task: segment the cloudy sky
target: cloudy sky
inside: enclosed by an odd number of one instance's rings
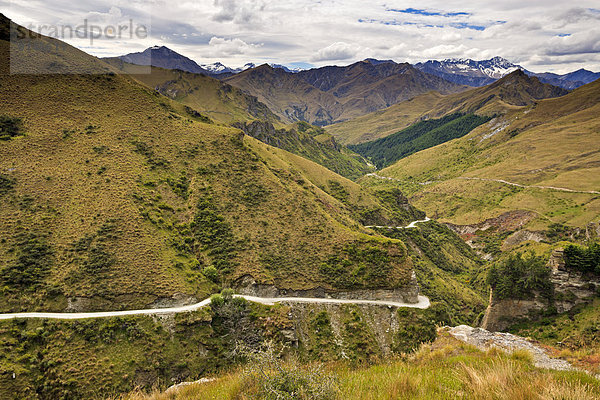
[[[130,21],[136,26],[147,26],[151,28],[150,36],[139,35],[132,37],[88,39],[64,38],[70,43],[94,55],[109,56],[142,50],[152,45],[164,45],[201,63],[220,61],[229,66],[240,66],[248,62],[260,63],[271,62],[295,66],[343,65],[369,57],[413,63],[430,59],[460,58],[485,59],[500,55],[535,72],[549,71],[563,73],[583,67],[600,72],[600,5],[599,1],[515,0],[501,0],[493,2],[443,0],[397,1],[337,0],[102,0],[0,0],[0,9],[16,22],[39,30],[57,26],[78,26],[84,21],[104,27],[113,26]]]

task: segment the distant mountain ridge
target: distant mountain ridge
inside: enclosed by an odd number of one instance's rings
[[[123,61],[132,64],[157,67],[169,69],[176,69],[181,71],[208,75],[221,78],[227,77],[258,66],[254,63],[247,63],[241,67],[233,68],[227,66],[220,62],[208,64],[199,64],[187,57],[165,46],[152,46],[141,52],[127,54],[117,57]],[[270,63],[269,65],[274,68],[280,68],[287,72],[294,73],[301,71],[301,68],[290,68],[282,64]]]
[[[175,69],[198,74],[210,74],[210,72],[199,65],[194,61],[164,46],[153,46],[141,52],[135,53],[130,53],[126,55],[118,57],[121,60],[131,64],[159,67],[169,69]]]
[[[548,83],[569,90],[577,88],[600,78],[600,72],[596,73],[585,69],[580,69],[563,75],[548,72],[542,73],[531,72],[519,65],[515,64],[504,58],[497,56],[490,59],[477,61],[469,58],[457,58],[441,60],[431,60],[412,65],[418,70],[441,78],[456,84],[477,87],[488,85],[518,69],[523,70],[526,74],[537,77],[543,83]],[[128,54],[118,57],[124,61],[132,64],[149,65],[170,69],[178,69],[188,72],[205,74],[221,79],[225,79],[258,66],[254,63],[247,63],[241,67],[235,68],[227,66],[220,62],[209,64],[200,64],[164,46],[153,46],[141,52]],[[291,68],[281,64],[269,63],[272,68],[277,68],[289,73],[300,73],[306,77],[314,76],[326,71],[344,70],[359,63],[341,67],[335,66],[328,66],[309,69]],[[387,69],[394,69],[393,65],[407,66],[411,64],[405,63],[398,63],[392,60],[380,60],[373,58],[368,58],[360,62],[377,68],[387,64]],[[311,78],[306,79],[310,83]]]
[[[415,96],[431,91],[435,91],[446,94],[463,91],[466,87],[420,71],[407,63],[361,61],[344,67],[330,66],[291,73],[265,64],[224,79],[227,83],[240,88],[256,97],[284,120],[293,121],[303,121],[322,126],[349,119],[384,108]]]
[[[415,68],[420,70],[443,78],[456,83],[479,87],[487,85],[505,76],[518,69],[522,70],[528,75],[537,77],[543,83],[548,83],[566,89],[571,90],[592,82],[600,78],[600,73],[596,73],[583,69],[562,75],[551,73],[535,73],[528,70],[501,57],[495,57],[487,60],[476,61],[471,59],[462,58],[458,59],[448,59],[440,61],[432,60],[422,63],[415,64]]]

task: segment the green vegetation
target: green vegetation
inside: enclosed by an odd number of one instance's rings
[[[338,174],[350,179],[356,179],[373,170],[362,157],[336,142],[334,138],[326,133],[323,129],[304,122],[298,122],[287,129],[276,129],[271,123],[260,121],[255,121],[248,123],[239,123],[233,124],[248,135],[268,144],[285,150],[315,162]]]
[[[225,292],[220,297],[222,303],[198,311],[178,314],[165,319],[142,316],[76,320],[15,319],[0,322],[0,399],[77,399],[106,398],[112,395],[130,391],[137,387],[151,388],[158,384],[163,388],[175,381],[190,380],[200,376],[217,372],[239,362],[239,357],[234,356],[235,344],[242,342],[249,346],[257,346],[265,340],[281,339],[276,333],[290,325],[286,307],[267,307],[232,298]]]
[[[0,274],[3,286],[3,292],[10,291],[23,292],[25,291],[34,292],[44,286],[46,277],[47,277],[54,262],[54,251],[48,243],[47,236],[37,232],[21,231],[16,237],[10,252],[15,254],[15,259],[0,270]]]
[[[23,122],[21,118],[15,118],[5,115],[0,115],[0,141],[5,140],[9,140],[14,137],[23,135]]]
[[[470,114],[454,113],[439,119],[435,119],[419,122],[392,135],[370,142],[349,146],[349,148],[368,158],[380,168],[388,166],[399,160],[417,152],[465,135],[478,126],[490,120],[492,118]]]
[[[292,358],[287,360],[282,359],[282,351],[277,351],[273,342],[266,342],[258,349],[243,347],[238,347],[237,351],[246,361],[244,373],[243,391],[252,398],[268,400],[336,400],[339,392],[336,380],[319,365],[309,368],[302,367],[297,360]]]
[[[404,268],[406,257],[406,252],[400,245],[391,242],[383,243],[372,241],[360,241],[349,244],[323,262],[319,268],[319,272],[325,281],[338,288],[367,288],[390,287],[399,287],[409,284],[410,272]]]
[[[494,349],[483,352],[443,334],[437,341],[430,345],[424,345],[415,353],[401,359],[361,366],[344,363],[325,365],[322,380],[329,382],[333,381],[339,389],[335,400],[380,400],[397,399],[416,400],[469,398],[477,400],[498,399],[567,399],[592,400],[600,396],[600,385],[596,379],[584,372],[556,371],[535,368],[531,362],[531,356],[519,352],[509,355]],[[267,396],[255,396],[264,376],[253,376],[250,380],[243,371],[230,373],[211,382],[187,386],[172,394],[134,392],[122,398],[129,400],[194,400],[200,398],[223,400],[272,399]],[[320,365],[296,366],[293,362],[287,363],[283,360],[282,367],[288,370],[296,368],[308,375],[312,371],[321,371]],[[284,392],[285,399],[296,398]],[[278,374],[274,372],[278,376],[286,376],[284,371]]]
[[[437,338],[436,325],[446,322],[448,318],[438,314],[435,309],[419,310],[404,308],[397,311],[400,326],[394,337],[393,350],[398,353],[411,353],[417,350],[424,343],[431,343]]]
[[[225,220],[223,216],[219,214],[214,204],[210,195],[205,191],[202,198],[197,202],[197,211],[191,224],[190,229],[194,238],[198,243],[203,251],[206,251],[213,261],[214,267],[223,274],[231,272],[233,266],[231,261],[234,255],[235,247],[235,240],[230,225]]]
[[[97,232],[87,235],[75,242],[70,250],[73,254],[72,262],[80,266],[83,272],[97,277],[101,273],[106,272],[118,261],[109,249],[117,238],[115,221],[108,221],[101,226]],[[77,280],[76,276],[70,278]]]
[[[550,268],[546,266],[546,259],[531,252],[526,255],[519,253],[509,255],[506,260],[498,262],[490,267],[487,277],[487,283],[492,287],[495,299],[531,299],[538,293],[544,298],[551,301],[553,297],[553,287],[550,281]]]
[[[592,243],[587,247],[583,247],[571,244],[565,247],[564,254],[565,266],[570,269],[574,269],[586,273],[593,273],[600,276],[600,244],[596,243]]]
[[[406,245],[409,253],[415,262],[414,267],[421,291],[425,295],[429,297],[432,303],[431,309],[435,310],[436,322],[450,325],[465,324],[476,325],[486,306],[485,298],[487,294],[484,280],[481,276],[482,261],[468,245],[447,227],[434,221],[420,223],[416,229],[377,229],[381,234],[393,238],[401,239]]]
[[[7,176],[3,174],[0,174],[0,195],[7,193],[15,187],[16,181],[14,178]]]

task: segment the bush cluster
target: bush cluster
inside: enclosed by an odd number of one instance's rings
[[[538,293],[548,299],[553,299],[553,287],[550,281],[550,269],[546,264],[545,259],[532,253],[525,255],[521,253],[517,253],[504,260],[495,264],[489,269],[487,277],[487,283],[494,289],[494,297],[499,300],[504,299],[531,299]]]
[[[587,247],[585,247],[569,244],[564,250],[565,267],[577,270],[586,273],[600,274],[600,244],[596,243],[593,243]]]

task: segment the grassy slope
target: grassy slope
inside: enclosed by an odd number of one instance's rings
[[[481,116],[470,114],[453,113],[441,118],[422,121],[392,135],[370,142],[363,143],[349,147],[366,157],[380,168],[391,165],[399,160],[417,152],[465,135],[478,126],[488,121],[492,117]]]
[[[541,84],[536,78],[528,77],[518,71],[516,71],[490,85],[483,87],[444,96],[435,92],[429,92],[392,106],[384,110],[362,116],[358,118],[330,126],[326,129],[343,144],[356,144],[388,136],[424,119],[437,118],[454,112],[473,113],[484,115],[503,114],[534,103],[539,99],[558,96],[566,94],[565,90],[545,84]]]
[[[17,244],[20,232],[31,232],[43,238],[53,256],[48,275],[41,278],[41,289],[32,291],[9,287],[3,289],[2,310],[64,309],[68,297],[91,297],[95,302],[86,308],[106,308],[144,306],[155,300],[180,293],[203,297],[216,289],[199,271],[204,267],[224,260],[232,266],[225,278],[233,278],[250,272],[260,280],[292,288],[304,288],[326,284],[327,278],[313,272],[321,262],[351,244],[393,247],[403,254],[403,243],[366,235],[353,215],[359,206],[382,208],[379,201],[355,184],[311,162],[247,137],[242,142],[239,130],[199,122],[177,113],[178,106],[122,75],[26,76],[2,75],[0,113],[23,118],[26,135],[0,143],[0,173],[17,183],[1,196],[0,225],[4,239],[0,245],[0,263],[5,267],[15,266],[16,258],[25,248]],[[401,284],[411,269],[411,261],[405,257],[393,266],[387,285]],[[209,219],[192,224],[202,199]],[[0,40],[5,72],[8,43]],[[342,203],[312,183],[322,183],[323,188],[341,197]],[[203,246],[199,240],[216,235],[216,239]],[[79,241],[89,234],[92,242]],[[102,229],[110,224],[110,236]],[[78,241],[84,247],[73,252]]]
[[[579,190],[598,190],[600,186],[599,176],[600,154],[596,149],[599,139],[600,83],[596,82],[584,86],[565,96],[541,101],[534,106],[510,112],[483,125],[464,137],[415,154],[382,171],[382,175],[390,176],[401,180],[398,184],[409,194],[417,206],[445,220],[461,224],[478,222],[506,211],[519,209],[532,211],[540,215],[532,226],[543,227],[555,221],[580,227],[600,216],[600,198],[594,194],[568,193],[544,189],[514,187],[499,183],[482,181],[463,181],[460,176],[500,179],[527,185],[546,185]],[[390,185],[390,181],[371,181],[375,186]]]
[[[190,107],[208,116],[215,121],[228,124],[233,122],[250,121],[258,119],[278,124],[279,120],[268,108],[254,97],[244,93],[241,90],[208,76],[155,67],[151,67],[150,73],[143,73],[147,68],[123,62],[119,59],[108,59],[107,62],[125,73],[130,74],[136,79],[152,89],[158,89],[161,93]]]
[[[458,398],[481,399],[514,399],[555,398],[591,400],[600,395],[600,386],[597,380],[582,372],[560,372],[538,369],[532,366],[526,354],[517,353],[511,356],[493,350],[482,352],[448,337],[444,336],[430,346],[424,346],[415,354],[403,361],[399,360],[381,364],[362,367],[354,367],[343,364],[331,364],[325,371],[334,376],[340,389],[336,399],[378,400],[389,399],[454,399]],[[201,398],[219,400],[255,398],[256,383],[246,378],[240,371],[225,376],[211,383],[191,385],[172,395],[157,393],[150,395],[135,392],[122,398],[133,400],[164,400],[169,399],[184,400]],[[296,368],[292,364],[286,368]]]
[[[509,331],[516,334],[533,338],[553,348],[556,353],[572,362],[597,373],[600,371],[600,357],[598,356],[600,347],[600,333],[598,327],[600,323],[600,314],[598,310],[600,299],[596,299],[588,305],[580,305],[565,313],[544,318],[538,321],[519,323],[510,328]]]
[[[108,59],[109,63],[121,71],[131,75],[137,80],[154,90],[208,116],[214,121],[226,124],[250,122],[258,120],[273,124],[276,128],[283,128],[280,118],[271,112],[267,107],[256,98],[245,93],[241,90],[228,84],[207,76],[179,71],[152,67],[149,73],[140,73],[148,68],[126,63],[118,59]],[[290,134],[279,130],[272,132],[265,132],[266,136],[258,138],[269,144],[303,156],[316,162],[346,177],[357,178],[370,170],[363,160],[357,155],[340,145],[332,144],[332,137],[324,133],[319,138],[323,143],[307,133]],[[298,126],[294,125],[287,129],[298,131]],[[310,134],[315,128],[309,128]]]
[[[374,171],[374,167],[368,164],[366,160],[344,146],[338,144],[333,137],[324,132],[323,128],[318,128],[303,122],[296,123],[285,129],[276,129],[272,124],[259,121],[251,123],[234,125],[240,127],[245,133],[266,143],[309,159],[349,179],[356,179],[369,172]]]

